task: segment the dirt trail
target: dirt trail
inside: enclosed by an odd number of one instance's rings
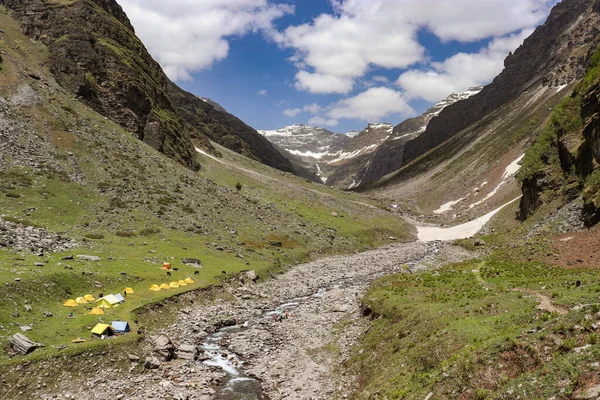
[[[561,315],[565,315],[569,312],[566,308],[554,305],[550,296],[531,290],[521,289],[516,288],[512,290],[515,291],[520,292],[537,297],[540,302],[540,304],[536,306],[537,309],[550,312],[555,312]]]
[[[247,280],[245,285],[232,284],[228,289],[234,297],[233,301],[220,300],[211,306],[180,310],[177,323],[164,332],[178,345],[187,343],[198,347],[220,321],[234,318],[239,324],[246,322],[248,328],[242,332],[225,334],[220,343],[222,347],[237,353],[244,362],[241,367],[246,376],[253,376],[260,380],[264,392],[270,400],[285,399],[323,399],[344,395],[353,388],[354,377],[342,375],[337,367],[348,356],[351,346],[357,343],[369,323],[360,313],[360,299],[372,280],[387,273],[398,272],[407,263],[412,270],[429,268],[474,257],[471,252],[445,244],[416,242],[389,246],[376,250],[353,255],[332,257],[297,266],[273,279],[255,284]],[[176,360],[162,363],[158,370],[134,368],[128,371],[109,369],[102,378],[90,377],[74,385],[72,381],[65,380],[65,385],[60,392],[62,397],[41,396],[45,398],[84,398],[90,400],[110,398],[145,399],[231,399],[218,383],[226,381],[226,375],[221,369],[198,362]],[[289,318],[279,322],[265,316],[265,312],[300,297],[305,297],[290,313]],[[148,341],[144,346],[147,353],[152,349]],[[261,398],[250,395],[244,399],[256,399]]]

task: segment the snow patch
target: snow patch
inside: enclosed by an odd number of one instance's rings
[[[288,150],[288,152],[294,155],[302,157],[309,157],[317,159],[321,159],[326,156],[330,155],[331,154],[327,152],[319,153],[308,151],[304,152],[297,150]]]
[[[489,220],[505,207],[520,199],[521,196],[518,197],[485,215],[467,223],[448,228],[416,226],[418,233],[418,239],[423,242],[438,241],[444,241],[462,239],[468,238],[473,236],[482,229]]]
[[[354,179],[352,183],[348,188],[348,190],[358,187],[361,183],[361,181],[360,181],[357,183]]]
[[[433,211],[433,213],[437,215],[442,214],[451,210],[452,210],[453,206],[459,203],[467,198],[469,196],[467,196],[454,201],[451,201],[442,205],[438,209]]]
[[[501,187],[505,185],[511,177],[512,177],[519,171],[521,167],[520,163],[526,154],[523,154],[506,167],[502,178],[503,180],[489,193],[481,200],[469,205],[469,209],[471,209],[493,197],[496,193],[497,194]],[[487,184],[487,181],[484,183]]]

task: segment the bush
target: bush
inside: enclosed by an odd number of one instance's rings
[[[104,235],[100,234],[86,234],[83,236],[89,239],[97,240],[104,239]]]
[[[137,235],[138,234],[134,231],[129,230],[127,231],[117,231],[116,234],[117,236],[122,237],[136,237]]]
[[[139,233],[140,236],[148,236],[154,234],[160,233],[161,230],[157,228],[152,228],[149,227],[142,229]]]
[[[237,191],[241,191],[242,187],[243,187],[241,183],[239,182],[237,182],[235,186],[235,187]]]

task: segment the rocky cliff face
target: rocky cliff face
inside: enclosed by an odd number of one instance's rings
[[[1,4],[13,10],[13,17],[19,20],[26,35],[47,45],[50,53],[49,68],[59,84],[80,98],[90,107],[121,125],[141,140],[191,169],[199,169],[190,135],[193,129],[182,120],[173,107],[166,91],[169,81],[159,65],[151,57],[140,40],[136,36],[128,18],[115,0],[83,0],[72,2],[51,3],[39,0],[0,0]]]
[[[186,122],[195,128],[198,132],[193,138],[198,138],[204,135],[214,141],[236,152],[277,169],[288,172],[295,172],[291,162],[287,159],[266,139],[255,130],[217,104],[207,99],[203,99],[183,90],[174,84],[169,82],[167,91],[176,109]]]
[[[566,98],[555,108],[547,125],[526,155],[521,174],[523,197],[520,204],[520,217],[525,220],[539,208],[550,203],[567,203],[582,195],[584,202],[584,208],[581,216],[584,223],[589,226],[594,225],[600,220],[600,149],[600,49],[591,58],[589,67],[585,76],[575,88],[570,96]]]
[[[404,153],[405,162],[409,162],[442,143],[462,130],[475,123],[503,105],[519,96],[523,92],[538,82],[554,87],[568,83],[582,76],[585,68],[588,44],[597,40],[599,32],[597,14],[598,5],[597,1],[581,0],[565,0],[554,7],[546,23],[539,27],[535,31],[514,54],[509,55],[505,61],[505,70],[477,95],[446,108],[430,122],[425,132],[415,139],[407,143]]]

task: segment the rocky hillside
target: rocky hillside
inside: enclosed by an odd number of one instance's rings
[[[477,95],[444,109],[436,119],[432,120],[423,134],[406,144],[404,155],[405,163],[413,160],[490,114],[506,103],[516,99],[520,94],[539,83],[552,87],[558,87],[569,83],[583,75],[587,59],[587,50],[584,44],[597,40],[598,34],[597,2],[586,0],[565,0],[555,6],[545,24],[537,28],[533,34],[525,40],[522,46],[506,58],[504,71]]]
[[[586,225],[590,226],[600,222],[600,49],[592,58],[586,76],[574,89],[571,95],[564,99],[553,112],[549,121],[525,157],[520,175],[523,197],[520,204],[520,217],[525,220],[539,208],[553,204],[559,207],[583,195],[584,203],[581,216]]]
[[[150,55],[143,44],[138,38],[126,14],[115,0],[70,0],[58,2],[48,2],[40,0],[0,0],[0,4],[13,10],[13,17],[20,22],[24,33],[33,39],[42,41],[48,48],[49,54],[48,67],[60,85],[79,98],[96,111],[116,122],[141,140],[191,169],[199,169],[194,150],[195,145],[214,153],[209,138],[235,151],[279,169],[291,172],[293,167],[272,146],[251,128],[227,112],[180,89],[167,78],[160,66]]]
[[[198,133],[192,135],[196,138],[207,137],[227,148],[255,160],[277,169],[288,172],[295,172],[292,164],[266,139],[255,130],[214,102],[208,101],[183,90],[176,85],[170,82],[167,87],[167,91],[174,106],[184,120],[196,129]]]
[[[444,109],[437,118],[432,118],[424,134],[406,144],[405,154],[406,162],[398,171],[371,185],[364,188],[374,196],[384,198],[391,204],[410,203],[404,207],[414,213],[426,215],[431,222],[452,223],[480,216],[517,197],[520,193],[513,166],[518,170],[522,157],[534,138],[541,134],[552,111],[583,77],[596,48],[600,44],[598,2],[584,2],[577,0],[564,0],[553,9],[546,23],[538,28],[515,53],[507,58],[505,70],[479,93]],[[425,144],[420,150],[427,151],[411,161],[416,153],[409,154],[418,143]],[[475,117],[474,110],[485,111],[482,117],[472,122]],[[502,98],[504,103],[493,109],[490,104],[498,105]],[[453,127],[468,125],[455,132]]]

